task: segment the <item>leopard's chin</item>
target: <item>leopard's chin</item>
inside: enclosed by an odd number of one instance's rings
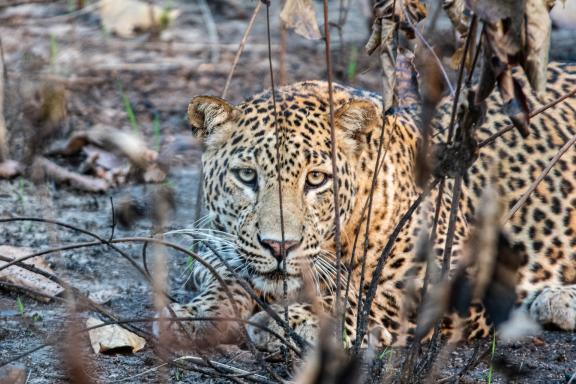
[[[255,289],[263,293],[281,297],[284,293],[284,284],[286,284],[286,292],[289,294],[299,290],[303,284],[301,277],[297,275],[287,275],[285,279],[283,272],[276,272],[261,274],[255,274],[251,275],[250,279]]]

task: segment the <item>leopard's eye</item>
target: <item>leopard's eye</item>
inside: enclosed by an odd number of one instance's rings
[[[237,178],[243,183],[247,185],[252,186],[255,184],[257,175],[255,170],[250,168],[240,168],[235,170],[234,171],[234,172]]]
[[[328,179],[328,175],[325,173],[318,171],[312,171],[307,174],[306,179],[306,186],[309,188],[317,188],[323,185]]]

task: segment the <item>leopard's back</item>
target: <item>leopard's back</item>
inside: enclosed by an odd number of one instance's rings
[[[520,209],[513,215],[506,226],[508,233],[517,249],[526,254],[526,265],[521,269],[520,296],[546,285],[567,285],[576,283],[576,149],[572,145],[557,162]],[[506,215],[523,195],[527,192],[553,158],[576,133],[576,97],[571,96],[530,118],[530,135],[524,139],[516,128],[511,130],[480,149],[480,157],[471,168],[465,180],[469,213],[470,218],[478,206],[482,192],[491,178],[497,186],[498,196],[502,204],[502,214]],[[522,76],[516,74],[524,86],[530,110],[534,112],[573,90],[576,86],[576,65],[555,63],[549,66],[546,92],[538,97],[533,93]],[[486,121],[477,132],[477,139],[480,144],[510,124],[510,120],[502,111],[502,100],[495,91],[488,101]]]

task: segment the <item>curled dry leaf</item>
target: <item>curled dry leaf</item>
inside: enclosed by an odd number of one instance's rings
[[[418,0],[397,1],[393,0],[377,0],[374,4],[373,9],[374,21],[372,25],[372,31],[365,48],[368,54],[372,54],[378,48],[385,50],[387,41],[384,37],[388,35],[382,33],[382,20],[387,20],[397,26],[396,22],[401,22],[398,26],[407,34],[410,39],[414,37],[412,25],[416,25],[419,21],[425,18],[427,14],[425,6]],[[410,16],[410,20],[406,20],[406,15]],[[404,13],[403,5],[406,11]]]
[[[381,40],[382,48],[380,56],[382,71],[382,89],[383,109],[387,110],[394,105],[395,64],[394,52],[395,44],[393,40],[396,23],[387,19],[381,19]]]
[[[396,60],[396,66],[395,73],[396,77],[394,94],[398,102],[398,107],[406,107],[420,104],[420,96],[418,90],[417,74],[414,65],[414,54],[410,51],[403,48],[399,48]]]
[[[472,31],[469,31],[470,23],[470,12],[466,7],[465,0],[444,0],[442,7],[446,12],[454,28],[457,32],[457,47],[449,62],[450,67],[454,70],[458,69],[463,57],[465,50],[465,45],[468,34],[472,32],[472,36],[475,36],[476,30],[476,22],[473,26]],[[474,51],[473,49],[469,49],[465,60],[465,64],[468,71],[470,71],[473,63]]]
[[[478,95],[478,100],[484,100],[491,92],[496,82],[506,105],[506,111],[511,117],[514,124],[525,137],[528,133],[528,110],[522,90],[514,81],[511,70],[512,66],[519,65],[525,70],[528,80],[533,88],[538,92],[544,91],[546,83],[546,68],[548,64],[548,53],[550,46],[551,24],[549,13],[555,2],[551,0],[466,0],[467,5],[485,22],[485,26],[482,41],[484,49],[484,55]]]
[[[396,63],[395,52],[396,45],[394,37],[396,32],[399,28],[406,33],[409,38],[414,38],[413,26],[426,16],[426,8],[417,0],[398,1],[390,0],[377,0],[373,6],[374,20],[372,27],[372,32],[365,47],[368,54],[371,54],[379,49],[383,75],[383,85],[382,89],[383,105],[385,111],[394,105],[394,92]],[[406,20],[407,16],[411,20]]]
[[[64,291],[63,287],[43,276],[17,266],[10,266],[0,272],[0,280],[25,289],[25,292],[31,292],[33,297],[39,300],[47,302],[50,298],[58,295]],[[32,249],[16,247],[5,245],[0,245],[0,255],[7,257],[13,260],[33,253]],[[52,271],[46,262],[42,257],[36,257],[24,261],[24,263],[33,266],[46,272],[52,273]],[[7,262],[0,260],[0,267],[7,264]],[[33,295],[36,291],[38,295]]]
[[[307,39],[314,40],[322,38],[320,32],[316,17],[313,0],[286,0],[281,12],[280,17],[282,21],[287,28],[292,29],[298,34]]]
[[[133,353],[137,352],[144,348],[146,341],[141,337],[115,324],[113,325],[108,325],[89,330],[89,336],[92,347],[95,353],[111,353],[121,351],[129,350]],[[86,322],[86,327],[92,327],[105,323],[98,319],[90,317]]]
[[[180,11],[158,6],[141,1],[135,0],[101,0],[100,8],[100,16],[103,27],[108,31],[116,34],[121,37],[128,38],[134,36],[136,31],[147,31],[164,27],[180,15]]]

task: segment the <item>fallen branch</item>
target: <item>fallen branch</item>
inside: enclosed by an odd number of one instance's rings
[[[68,184],[72,187],[89,192],[103,192],[109,189],[110,186],[108,182],[102,179],[83,175],[70,171],[43,157],[36,157],[33,163],[33,169],[38,169],[43,172],[44,176],[59,183]]]

